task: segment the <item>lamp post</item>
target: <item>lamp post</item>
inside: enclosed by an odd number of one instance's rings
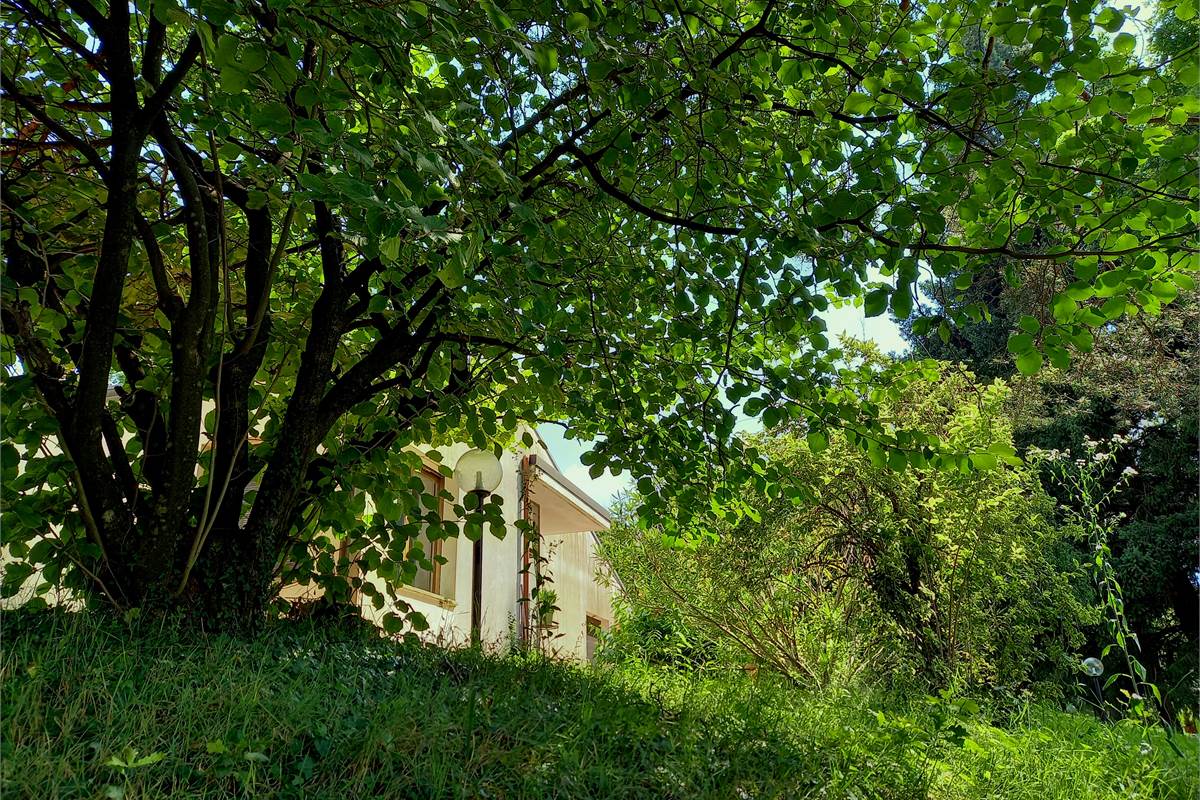
[[[475,498],[474,508],[481,510],[485,500],[498,486],[502,477],[502,468],[500,462],[492,452],[472,448],[464,453],[458,461],[454,470],[454,478],[459,487]],[[473,645],[481,642],[483,531],[473,543],[472,556],[471,640]]]
[[[1095,657],[1090,657],[1085,659],[1081,663],[1081,667],[1085,674],[1092,678],[1092,682],[1096,698],[1098,710],[1102,718],[1106,719],[1108,715],[1106,711],[1099,679],[1105,670],[1102,661]]]

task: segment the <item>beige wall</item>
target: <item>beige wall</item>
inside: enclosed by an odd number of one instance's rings
[[[559,610],[556,615],[557,626],[556,635],[552,641],[552,650],[558,655],[582,660],[587,657],[586,626],[588,617],[593,617],[606,630],[613,622],[612,599],[612,587],[606,577],[607,573],[597,551],[595,536],[589,532],[546,536],[544,547],[552,552],[548,570],[552,581],[551,586],[557,593]]]
[[[503,499],[504,515],[509,524],[507,535],[501,540],[485,532],[483,543],[483,565],[481,638],[486,647],[501,648],[520,627],[522,586],[521,581],[521,536],[515,524],[521,512],[520,495],[522,458],[532,452],[545,459],[549,455],[539,439],[531,448],[507,452],[501,460],[503,470],[501,483],[494,493]],[[605,628],[612,624],[612,588],[596,576],[602,571],[594,534],[583,532],[544,536],[543,550],[554,549],[549,569],[552,587],[558,595],[557,635],[550,640],[548,649],[563,658],[586,659],[586,617],[598,618]],[[431,628],[421,636],[427,640],[448,644],[464,644],[470,640],[472,542],[463,537],[442,543],[449,562],[441,569],[453,571],[453,585],[437,596],[408,586],[398,592],[416,610],[424,614]],[[453,466],[469,446],[462,444],[439,448],[445,464]],[[365,617],[376,620],[390,609],[376,610],[367,603],[363,609]],[[448,478],[445,488],[461,502],[463,493]]]

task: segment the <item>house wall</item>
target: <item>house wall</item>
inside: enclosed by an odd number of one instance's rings
[[[612,587],[608,581],[605,568],[598,554],[596,537],[591,533],[571,533],[544,537],[544,546],[554,552],[548,565],[553,588],[557,593],[559,610],[556,614],[557,628],[551,647],[557,655],[582,660],[587,658],[586,634],[588,617],[598,620],[605,630],[613,624]]]
[[[502,540],[485,531],[483,542],[481,641],[490,648],[501,648],[520,631],[522,584],[520,572],[522,565],[521,536],[515,522],[521,517],[521,468],[523,457],[531,452],[544,459],[550,456],[539,440],[531,448],[506,452],[501,459],[502,481],[493,494],[501,498],[508,530]],[[596,576],[602,569],[593,534],[584,532],[544,536],[543,550],[553,550],[549,571],[554,591],[558,593],[557,633],[548,646],[558,656],[582,660],[586,658],[586,617],[599,618],[606,627],[612,624],[612,587]],[[441,597],[408,586],[397,590],[399,595],[426,618],[430,627],[421,637],[444,644],[466,644],[470,639],[472,572],[472,542],[462,537],[442,544],[449,561],[442,569],[454,571],[453,589]],[[439,448],[445,464],[453,466],[469,446],[462,444]],[[378,622],[391,608],[375,609],[367,601],[363,608],[364,616]],[[445,486],[461,504],[464,494],[448,479]],[[372,573],[366,579],[379,581]]]
[[[501,460],[502,482],[492,494],[501,498],[510,534],[499,540],[485,531],[483,543],[483,578],[482,583],[481,640],[497,646],[506,639],[510,621],[517,614],[519,547],[519,538],[513,525],[519,514],[519,472],[521,455],[507,451]],[[402,587],[397,592],[406,603],[425,616],[430,629],[422,634],[423,638],[448,645],[466,644],[470,639],[470,626],[472,579],[472,542],[464,537],[442,541],[442,553],[449,562],[441,566],[443,589],[436,594],[410,586]],[[453,466],[469,447],[463,443],[438,448],[444,464]],[[378,610],[365,598],[362,605],[363,616],[377,623],[388,613],[396,609],[388,603]],[[464,499],[464,494],[451,479],[446,479],[445,488],[460,504]],[[372,572],[363,577],[380,587],[383,583],[376,573]],[[447,519],[455,520],[451,509],[452,503],[447,502],[443,511]]]

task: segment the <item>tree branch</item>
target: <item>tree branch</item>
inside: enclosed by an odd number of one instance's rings
[[[102,179],[107,179],[109,170],[105,161],[89,143],[46,114],[44,110],[42,98],[34,98],[20,92],[15,83],[6,75],[0,75],[0,83],[6,95],[26,110],[60,139],[81,153],[87,162],[95,169]]]
[[[150,128],[154,120],[161,112],[182,81],[201,52],[201,45],[200,38],[196,33],[192,33],[189,37],[184,49],[176,63],[156,89],[154,93],[145,103],[141,111],[141,122],[146,129]]]
[[[677,217],[647,206],[621,190],[606,179],[595,165],[590,157],[573,144],[569,144],[566,151],[576,156],[578,164],[582,166],[605,193],[621,202],[632,210],[658,222],[677,227],[718,235],[739,235],[743,228],[714,225],[687,218]]]

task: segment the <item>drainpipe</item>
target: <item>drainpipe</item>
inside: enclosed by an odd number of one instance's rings
[[[519,606],[520,636],[522,642],[528,644],[530,639],[529,616],[529,545],[524,533],[522,535],[519,562],[520,590]],[[527,453],[521,458],[519,477],[520,518],[528,523],[530,517],[529,510],[528,485],[529,457]]]

